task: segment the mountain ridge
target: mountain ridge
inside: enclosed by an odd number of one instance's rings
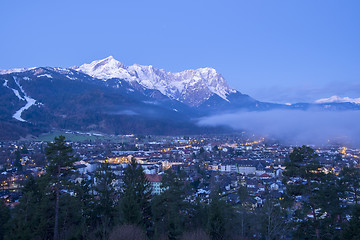
[[[126,66],[121,62],[117,60],[112,56],[99,60],[95,60],[88,64],[83,64],[80,66],[75,66],[66,68],[54,67],[36,67],[26,68],[0,69],[0,75],[15,73],[19,73],[37,69],[46,68],[54,69],[61,72],[72,70],[84,73],[96,79],[107,81],[111,79],[119,79],[127,81],[133,85],[136,81],[141,88],[148,89],[157,90],[166,96],[189,105],[192,107],[198,107],[215,94],[219,96],[223,99],[229,102],[228,95],[240,92],[230,87],[224,78],[213,68],[207,67],[195,69],[190,69],[175,73],[167,72],[163,69],[156,68],[151,65],[145,65],[135,64],[128,66]],[[215,80],[220,80],[220,82],[214,81],[214,79],[205,79],[210,81],[213,80],[218,87],[218,89],[215,87],[205,83],[206,87],[208,87],[206,94],[200,94],[198,101],[186,101],[186,99],[178,95],[182,93],[186,95],[186,88],[184,91],[184,86],[168,86],[164,84],[160,86],[153,82],[154,80],[159,81],[159,78],[164,78],[161,80],[171,81],[167,75],[174,75],[171,77],[178,77],[182,75],[190,75],[191,83],[194,84],[198,83],[201,78],[195,74],[206,75],[207,72],[210,75],[216,75]],[[332,97],[318,99],[314,101],[314,104],[339,103],[349,103],[360,104],[360,98],[341,97],[336,95],[330,96]],[[157,79],[152,79],[144,74],[144,70],[148,70],[148,74],[155,74]],[[188,95],[197,94],[193,91],[190,91]],[[289,106],[299,104],[297,103],[293,103],[291,104],[284,104]],[[176,94],[177,89],[179,93]]]
[[[156,90],[140,89],[131,86],[128,82],[117,79],[111,79],[106,82],[100,81],[80,72],[70,69],[66,69],[46,67],[42,67],[20,72],[16,72],[0,75],[0,133],[0,139],[18,139],[30,134],[37,134],[54,129],[63,129],[87,132],[94,131],[110,134],[143,134],[170,135],[199,133],[210,133],[219,132],[219,128],[198,127],[194,119],[199,116],[194,109],[182,103],[168,98]],[[26,97],[33,99],[30,105]]]
[[[85,73],[95,78],[101,79],[104,81],[114,78],[123,79],[132,83],[136,82],[145,88],[159,90],[162,94],[191,106],[198,106],[215,94],[227,101],[227,95],[237,92],[235,91],[237,90],[231,89],[223,77],[212,68],[201,68],[193,70],[193,69],[175,73],[167,72],[163,69],[156,68],[151,65],[147,66],[136,64],[130,66],[126,66],[122,63],[118,61],[111,56],[101,60],[96,60],[88,64],[84,64],[79,67],[72,67],[72,69]]]
[[[351,103],[360,104],[360,98],[358,98],[342,97],[335,95],[332,96],[328,98],[324,98],[316,100],[315,103]]]
[[[180,134],[211,133],[224,131],[224,129],[198,126],[196,121],[200,118],[216,114],[229,113],[236,111],[264,111],[276,109],[317,110],[335,111],[342,110],[360,110],[360,104],[343,102],[305,103],[299,103],[288,105],[262,102],[229,87],[224,78],[212,68],[202,68],[194,70],[186,70],[179,73],[169,73],[151,66],[132,65],[128,67],[109,56],[108,58],[94,61],[84,67],[93,71],[92,76],[78,69],[82,66],[68,68],[46,67],[0,70],[0,139],[10,138],[12,131],[18,137],[30,134],[37,134],[50,129],[63,129],[85,131],[97,131],[110,134],[138,133],[143,134]]]

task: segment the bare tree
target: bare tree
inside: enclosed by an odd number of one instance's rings
[[[186,232],[182,235],[181,240],[210,240],[210,238],[208,234],[201,229],[198,229],[193,231],[187,232]]]
[[[283,218],[279,204],[268,199],[265,203],[263,207],[261,216],[263,225],[263,234],[265,235],[265,239],[267,240],[278,239],[282,239],[282,237],[286,234],[288,227],[288,226],[284,218]]]
[[[111,233],[109,239],[110,240],[145,240],[149,239],[147,238],[145,233],[139,226],[133,225],[121,225],[123,226],[115,227],[114,229]]]

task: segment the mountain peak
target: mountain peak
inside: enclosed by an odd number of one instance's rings
[[[94,64],[95,67],[100,67],[104,65],[107,65],[108,67],[117,68],[125,68],[125,66],[120,62],[116,60],[113,56],[110,56],[106,58],[101,60],[93,61],[91,64],[95,63]]]
[[[101,79],[105,81],[112,78],[125,78],[130,77],[128,73],[124,64],[116,60],[113,56],[109,56],[109,57],[100,60],[96,60],[88,64],[84,64],[79,67],[74,67],[73,69],[87,74],[93,77]]]
[[[224,78],[213,68],[206,67],[193,70],[193,69],[176,73],[166,72],[165,70],[156,68],[151,65],[146,66],[135,64],[131,66],[125,66],[120,62],[110,56],[104,59],[94,61],[89,64],[84,64],[79,67],[74,69],[85,73],[93,77],[101,79],[105,81],[112,78],[117,78],[126,80],[132,83],[135,81],[142,86],[148,89],[158,90],[158,91],[172,99],[178,100],[191,106],[198,106],[215,94],[227,101],[227,95],[234,92],[228,85]]]

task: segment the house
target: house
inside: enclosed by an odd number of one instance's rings
[[[272,183],[270,186],[270,190],[277,190],[275,191],[279,190],[279,185],[276,183]]]
[[[86,169],[87,171],[87,165],[85,164],[77,164],[79,165],[75,165],[75,169],[81,174],[85,174],[87,173]]]
[[[155,195],[159,195],[163,190],[161,186],[162,176],[157,174],[146,174],[147,181],[148,180],[151,184],[152,190],[152,194]]]
[[[228,194],[227,197],[227,201],[231,203],[238,203],[240,202],[239,197],[237,194],[231,193],[232,194]]]
[[[266,186],[262,184],[259,184],[258,187],[258,192],[265,192]]]
[[[258,177],[263,180],[270,179],[271,177],[269,174],[265,173],[262,174]]]
[[[258,190],[259,182],[257,180],[253,179],[249,179],[247,180],[246,181],[246,187],[247,187],[249,191],[254,192],[256,192]]]
[[[253,163],[254,162],[246,161],[236,161],[238,162],[234,162],[230,163],[231,162],[221,164],[220,171],[225,172],[235,172],[246,175],[251,174],[255,174],[256,169]]]
[[[263,199],[257,196],[253,199],[256,200],[256,205],[254,206],[258,207],[262,207],[263,205]]]
[[[196,195],[198,197],[201,199],[203,199],[209,197],[210,193],[210,191],[208,190],[202,189],[198,189]]]
[[[247,175],[251,174],[255,174],[256,168],[254,165],[254,163],[250,161],[241,161],[237,163],[237,172],[241,174]]]

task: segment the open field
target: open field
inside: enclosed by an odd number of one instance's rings
[[[94,133],[82,133],[78,132],[62,131],[56,130],[58,131],[54,131],[40,135],[39,137],[34,140],[37,141],[51,141],[56,137],[61,135],[65,136],[66,140],[69,141],[79,142],[86,141],[107,141],[123,143],[129,142],[133,137],[125,136],[115,136],[105,135]]]

